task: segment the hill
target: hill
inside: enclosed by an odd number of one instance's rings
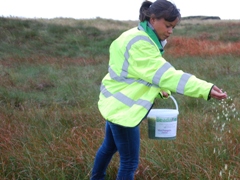
[[[216,16],[186,16],[188,17],[184,17],[181,19],[186,20],[192,19],[203,20],[221,20],[220,17]]]

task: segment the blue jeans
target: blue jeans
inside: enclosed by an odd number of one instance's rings
[[[134,180],[134,174],[138,166],[139,160],[140,137],[140,131],[139,126],[133,127],[134,128],[120,126],[112,123],[108,121],[106,121],[105,133],[105,137],[103,142],[96,155],[92,172],[91,180],[103,180],[105,176],[107,167],[110,162],[113,155],[118,151],[120,156],[120,166],[118,170],[117,180]]]

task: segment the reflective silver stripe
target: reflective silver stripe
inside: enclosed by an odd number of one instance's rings
[[[122,77],[117,75],[111,67],[110,66],[108,71],[109,73],[111,78],[119,82],[124,82],[128,84],[133,84],[131,83],[137,82],[141,84],[143,84],[149,87],[153,86],[154,85],[141,79],[137,79]]]
[[[134,105],[135,102],[133,102],[135,101],[130,98],[119,92],[113,95],[113,97],[114,97],[120,101],[121,102],[130,107]]]
[[[182,94],[184,94],[184,89],[186,84],[188,80],[192,75],[187,73],[184,73],[181,77],[177,87],[177,91],[176,89],[177,93]]]
[[[152,83],[158,86],[159,86],[159,83],[162,76],[168,69],[172,67],[173,66],[169,63],[167,62],[160,68],[159,68],[153,78]]]
[[[111,78],[119,82],[124,82],[128,84],[131,84],[137,81],[133,79],[132,79],[119,76],[115,73],[111,67],[110,66],[108,71],[109,73]]]
[[[134,105],[138,105],[143,107],[147,109],[147,110],[151,108],[152,104],[149,101],[140,99],[136,101],[135,101],[123,94],[119,92],[113,95],[113,97],[114,97],[120,101],[121,102],[130,107],[132,107]]]
[[[107,98],[113,95],[111,94],[113,93],[111,93],[107,90],[103,84],[101,84],[100,90],[103,95]]]
[[[121,71],[120,76],[127,77],[128,73],[129,61],[128,63],[129,55],[129,50],[130,50],[132,45],[138,41],[142,40],[145,41],[146,41],[152,44],[153,46],[154,44],[149,38],[149,37],[141,35],[139,36],[137,36],[130,40],[128,44],[127,45],[126,50],[124,54],[124,58],[125,58],[123,63],[122,72]]]
[[[146,100],[138,99],[140,100],[137,100],[135,104],[140,105],[138,106],[142,106],[148,110],[152,107],[152,103]]]
[[[101,89],[102,94],[107,98],[111,96],[112,96],[121,102],[130,107],[132,107],[134,105],[138,105],[143,107],[147,109],[148,111],[151,108],[152,104],[150,101],[140,99],[136,101],[133,100],[122,93],[119,92],[115,94],[110,93],[104,86],[102,83],[100,90]]]
[[[154,44],[150,39],[150,38],[146,36],[140,35],[135,37],[131,40],[129,42],[126,48],[126,50],[124,54],[124,60],[121,73],[120,72],[120,76],[119,76],[115,73],[111,67],[109,67],[109,73],[111,78],[115,80],[120,82],[124,82],[130,84],[136,82],[143,84],[147,86],[152,86],[152,84],[141,79],[135,80],[137,79],[127,78],[128,73],[129,61],[128,63],[129,55],[129,51],[134,43],[135,43],[141,40],[146,41],[154,45]]]
[[[139,79],[127,78],[128,73],[129,61],[128,62],[129,56],[129,51],[134,43],[135,43],[142,40],[151,43],[153,46],[154,44],[150,38],[146,36],[141,35],[135,37],[131,40],[129,42],[126,48],[126,50],[124,54],[124,60],[121,73],[119,77],[115,71],[110,67],[109,67],[108,71],[111,78],[111,79],[115,80],[119,82],[124,82],[128,84],[133,84],[131,83],[137,82],[141,84],[143,84],[147,86],[156,86],[152,84],[141,79]],[[152,104],[150,101],[140,99],[136,101],[133,100],[122,93],[119,92],[115,94],[110,93],[105,87],[103,84],[102,84],[100,88],[102,94],[107,98],[112,96],[121,102],[130,107],[131,107],[136,104],[137,105],[141,106],[147,109],[147,110],[151,108]]]

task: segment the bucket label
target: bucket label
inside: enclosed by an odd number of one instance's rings
[[[175,137],[177,132],[177,118],[173,117],[169,118],[158,118],[157,116],[155,126],[155,137],[167,137],[165,138],[171,137]]]

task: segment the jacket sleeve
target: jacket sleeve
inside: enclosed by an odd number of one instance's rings
[[[130,65],[129,66],[130,77],[136,77],[144,80],[163,89],[167,90],[188,96],[192,97],[201,98],[208,100],[209,93],[213,85],[212,83],[209,83],[181,70],[177,70],[168,62],[161,56],[160,52],[156,46],[146,41],[140,41],[134,44],[129,51],[130,55],[128,61]]]

